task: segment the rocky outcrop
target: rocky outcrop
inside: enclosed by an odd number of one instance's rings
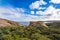
[[[38,26],[49,27],[42,21],[31,21],[29,25],[30,26]]]
[[[0,27],[3,26],[24,26],[22,25],[17,22],[4,19],[1,19],[0,17]]]

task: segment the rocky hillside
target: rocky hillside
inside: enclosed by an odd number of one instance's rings
[[[0,27],[3,26],[24,26],[22,25],[17,22],[4,19],[1,19],[0,17]]]
[[[42,21],[31,21],[29,25],[30,26],[40,26],[49,27]]]
[[[23,25],[18,22],[12,21],[5,19],[0,18],[0,27],[3,26],[25,26],[27,25]],[[44,23],[46,22],[40,21],[31,21],[29,24],[29,26],[40,26],[49,27]]]

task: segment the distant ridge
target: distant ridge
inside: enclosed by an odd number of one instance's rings
[[[19,22],[12,21],[5,19],[0,18],[0,27],[3,26],[22,26],[24,25],[17,23]]]
[[[45,23],[44,21],[31,21],[29,25],[30,26],[38,26],[39,25],[43,27],[48,27]]]

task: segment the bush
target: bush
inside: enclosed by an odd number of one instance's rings
[[[9,26],[5,27],[0,27],[0,40],[60,40],[60,30],[59,32],[60,28],[55,29],[57,28],[52,28],[52,27],[48,29],[44,27],[41,27],[31,26],[23,28],[24,27],[20,27],[16,26],[18,27],[12,27]]]

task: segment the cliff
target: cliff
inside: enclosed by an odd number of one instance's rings
[[[0,18],[0,27],[3,26],[24,26],[18,23],[19,22],[12,21],[5,19]]]
[[[29,25],[30,26],[38,26],[49,27],[42,21],[31,21]]]

